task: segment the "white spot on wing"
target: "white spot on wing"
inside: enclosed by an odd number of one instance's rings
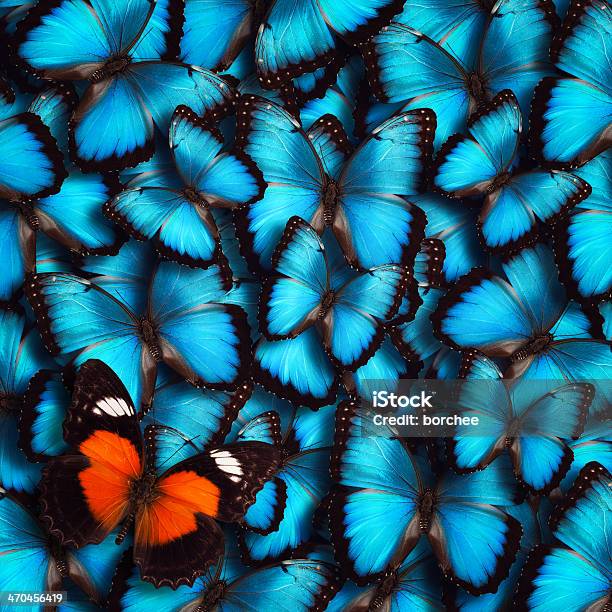
[[[217,467],[226,473],[235,475],[235,477],[240,476],[244,473],[238,460],[232,456],[229,451],[212,451],[210,454],[215,460]],[[230,478],[236,482],[240,480],[234,480],[234,476]]]
[[[98,401],[97,405],[97,409],[102,411],[110,416],[116,417],[121,416],[129,416],[134,414],[132,407],[125,402],[122,398],[108,397]],[[96,413],[96,409],[94,409],[95,414],[100,414],[100,412]]]

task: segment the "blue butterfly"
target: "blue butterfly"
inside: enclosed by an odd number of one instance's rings
[[[514,172],[513,167],[517,160],[522,127],[522,117],[516,98],[510,90],[503,90],[491,102],[470,119],[469,136],[455,135],[446,142],[438,154],[433,182],[435,188],[450,196],[459,197],[478,196],[485,197],[478,221],[478,228],[486,247],[493,252],[515,250],[535,240],[538,231],[536,218],[551,225],[591,193],[591,188],[586,182],[572,174],[560,171],[536,170],[525,172]]]
[[[499,459],[483,471],[461,477],[448,472],[435,478],[418,455],[413,455],[396,433],[386,426],[374,426],[372,415],[362,410],[354,402],[343,402],[337,410],[334,450],[331,467],[332,477],[338,484],[331,501],[331,528],[337,555],[350,577],[359,584],[383,577],[387,571],[396,569],[416,545],[422,535],[426,535],[444,574],[473,594],[493,592],[506,575],[519,545],[521,530],[519,522],[498,507],[513,505],[514,486],[510,466]]]
[[[401,10],[403,0],[371,0],[367,2],[355,2],[323,0],[305,2],[297,0],[272,0],[266,15],[258,30],[255,45],[257,71],[263,85],[268,89],[276,88],[293,78],[327,65],[338,52],[335,34],[351,43],[360,42],[369,37]]]
[[[256,345],[255,357],[264,379],[272,378],[272,388],[279,385],[298,400],[325,403],[334,378],[333,366],[343,370],[355,370],[366,363],[383,341],[383,324],[395,316],[410,280],[405,269],[397,265],[380,266],[361,273],[353,273],[344,265],[335,263],[343,260],[332,252],[328,255],[326,247],[312,227],[296,216],[288,222],[284,235],[273,257],[274,275],[267,280],[262,290],[259,315],[260,329],[265,338]],[[321,378],[314,371],[317,363],[325,364],[325,377]],[[306,361],[297,357],[302,349],[310,354]]]
[[[473,428],[459,425],[449,447],[455,468],[461,471],[470,471],[484,468],[507,449],[510,453],[517,479],[536,494],[546,494],[556,487],[565,476],[573,460],[572,448],[565,441],[571,438],[576,439],[582,432],[594,394],[593,386],[586,383],[560,383],[556,381],[535,381],[523,378],[511,382],[502,380],[502,375],[494,363],[483,356],[472,353],[464,357],[471,363],[462,365],[467,380],[461,387],[455,408],[467,417],[477,416],[479,420],[478,434],[474,435]],[[486,363],[474,364],[474,360]]]
[[[554,39],[551,51],[553,61],[564,76],[545,78],[539,85],[534,96],[531,141],[533,154],[546,165],[556,168],[567,168],[581,165],[607,149],[612,143],[610,128],[610,114],[612,110],[612,65],[610,61],[610,39],[612,35],[612,20],[610,3],[606,0],[571,0],[561,32]]]
[[[398,567],[385,573],[383,577],[371,585],[360,587],[348,580],[331,601],[326,612],[343,612],[347,610],[393,610],[394,612],[423,611],[431,612],[435,610],[441,611],[445,609],[440,587],[441,579],[430,548],[424,540],[420,540]]]
[[[275,475],[286,490],[285,506],[275,530],[255,531],[247,524],[259,516],[270,516],[271,500],[258,498],[247,514],[245,529],[239,533],[239,541],[246,558],[252,563],[261,564],[294,556],[307,545],[314,535],[313,521],[315,513],[329,490],[329,460],[333,436],[335,405],[328,405],[315,412],[306,408],[299,408],[280,436],[280,445],[284,458],[282,466]]]
[[[15,309],[2,308],[0,314],[0,486],[20,492],[32,493],[40,477],[40,465],[30,463],[18,449],[18,420],[22,402],[31,378],[42,368],[53,368],[53,361],[44,351],[37,331],[28,324],[24,315]]]
[[[107,170],[118,169],[150,158],[153,152],[154,125],[165,132],[177,105],[186,104],[201,116],[214,118],[219,117],[232,101],[232,92],[223,79],[208,71],[184,64],[159,61],[163,38],[159,22],[168,24],[167,32],[173,35],[177,31],[168,21],[171,14],[166,10],[171,3],[146,0],[111,2],[107,0],[64,0],[58,3],[39,3],[18,26],[16,46],[18,57],[45,80],[88,80],[89,84],[70,121],[70,147],[72,156],[84,170]]]
[[[121,564],[109,599],[111,608],[128,612],[144,612],[155,608],[167,612],[179,612],[186,609],[213,609],[222,612],[241,612],[246,609],[269,610],[282,606],[293,612],[305,612],[322,609],[325,603],[335,594],[340,584],[337,568],[326,559],[322,560],[316,549],[308,556],[272,564],[264,568],[253,570],[247,568],[241,563],[239,553],[230,532],[225,531],[226,552],[205,575],[197,579],[192,587],[181,585],[175,591],[163,585],[158,588],[140,579],[138,570]]]
[[[171,155],[182,183],[180,189],[170,189],[154,186],[142,186],[124,191],[105,206],[106,213],[132,235],[142,240],[153,240],[158,250],[163,256],[191,266],[206,267],[219,259],[221,249],[219,231],[209,207],[232,209],[261,199],[265,186],[262,177],[250,159],[244,155],[223,151],[223,138],[216,130],[207,126],[195,113],[185,106],[179,106],[174,113],[170,128],[169,142]]]
[[[111,277],[91,280],[70,274],[52,273],[34,275],[27,285],[28,298],[36,314],[43,337],[52,354],[58,354],[77,367],[88,359],[100,359],[116,371],[126,386],[136,406],[147,407],[150,403],[155,383],[157,362],[163,361],[194,385],[205,384],[213,388],[234,389],[243,377],[248,358],[249,339],[245,313],[233,304],[222,303],[225,297],[224,281],[218,268],[213,266],[207,270],[191,269],[172,262],[162,262],[152,271],[147,291],[139,291],[141,285]]]
[[[421,182],[435,128],[435,118],[430,111],[423,109],[399,115],[384,123],[347,159],[349,148],[342,126],[335,117],[325,116],[304,133],[296,119],[275,104],[253,96],[244,96],[238,106],[238,143],[255,162],[262,172],[268,187],[262,199],[237,218],[242,240],[251,252],[252,264],[269,269],[271,256],[290,218],[297,215],[309,222],[320,234],[329,226],[337,238],[346,258],[351,264],[365,269],[388,263],[412,263],[420,242],[425,221],[421,211],[399,196],[416,193]]]
[[[533,90],[540,79],[552,73],[548,51],[555,22],[554,8],[550,3],[537,0],[499,0],[487,15],[478,55],[463,47],[473,42],[460,34],[464,31],[477,35],[482,17],[476,3],[465,11],[463,1],[454,7],[445,1],[432,12],[420,2],[420,10],[413,11],[409,2],[399,22],[384,28],[364,48],[364,57],[378,100],[394,104],[401,103],[403,111],[425,106],[435,111],[438,121],[435,143],[436,149],[453,134],[464,131],[470,115],[499,92],[507,88],[514,91],[524,115],[528,118]],[[442,42],[447,34],[446,45],[452,45],[451,51],[436,43],[435,38]],[[418,31],[425,21],[427,31]],[[390,112],[394,112],[397,107],[391,105]]]
[[[41,593],[45,591],[63,591],[63,581],[68,578],[93,600],[100,602],[105,599],[110,589],[115,569],[120,558],[130,543],[129,537],[119,547],[115,542],[116,533],[112,534],[99,544],[85,546],[79,549],[64,548],[47,533],[31,511],[0,489],[0,553],[3,559],[0,569],[0,582],[5,589],[15,591],[27,591]],[[35,605],[32,609],[38,609]]]
[[[612,153],[606,151],[581,168],[575,171],[576,175],[588,182],[592,189],[591,195],[585,200],[577,205],[570,215],[559,224],[556,234],[555,250],[562,279],[575,296],[580,299],[595,300],[607,297],[612,299],[612,268],[609,264],[612,258],[612,242],[609,238],[612,230],[612,175],[610,169],[612,165]]]
[[[551,517],[550,524],[554,536],[561,545],[536,547],[532,552],[525,566],[515,603],[518,609],[542,611],[549,610],[551,602],[555,602],[559,609],[574,610],[604,610],[610,604],[610,586],[612,579],[612,555],[608,522],[612,509],[612,479],[608,470],[595,462],[585,465],[576,482],[562,503],[555,510]]]
[[[592,339],[590,333],[591,323],[582,311],[573,303],[568,303],[564,289],[558,280],[557,271],[552,253],[540,243],[533,248],[524,250],[502,265],[507,280],[483,269],[476,269],[458,280],[455,286],[440,300],[432,318],[437,337],[450,346],[459,350],[474,348],[490,357],[510,358],[511,364],[505,374],[512,379],[522,375],[535,380],[561,380],[594,383],[597,388],[594,408],[600,394],[604,403],[612,399],[604,382],[599,388],[595,382],[608,380],[612,375],[612,347],[608,341]]]

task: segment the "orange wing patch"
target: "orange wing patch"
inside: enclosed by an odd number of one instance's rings
[[[79,474],[79,480],[84,493],[85,499],[92,514],[106,530],[110,531],[116,527],[124,516],[129,503],[130,482],[142,474],[142,460],[133,443],[115,433],[103,430],[98,430],[79,445],[79,451],[89,459],[91,465]]]
[[[217,516],[220,497],[220,490],[214,483],[192,471],[180,471],[160,479],[155,487],[157,495],[154,501],[141,511],[136,519],[135,540],[137,546],[163,545],[178,539],[197,530],[196,514],[200,513],[214,518]]]

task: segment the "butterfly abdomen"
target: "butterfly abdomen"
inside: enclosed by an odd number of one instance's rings
[[[217,604],[223,597],[227,588],[227,585],[225,581],[218,581],[211,584],[206,591],[201,602],[193,612],[209,612],[213,610]]]
[[[138,329],[139,335],[147,346],[154,360],[160,362],[162,357],[156,330],[154,325],[148,318],[144,317],[139,320]]]
[[[331,226],[334,220],[338,198],[338,185],[331,179],[327,179],[327,180],[323,194],[323,219],[326,226]]]
[[[373,598],[368,606],[368,610],[373,612],[382,608],[385,602],[395,589],[398,581],[398,576],[396,571],[390,571],[386,573],[384,578],[377,588]]]
[[[328,290],[324,295],[321,301],[320,309],[318,315],[318,319],[323,319],[331,309],[334,303],[335,297],[335,292],[332,290]]]
[[[435,504],[435,498],[432,489],[426,489],[424,493],[420,497],[418,506],[419,508],[419,527],[422,533],[426,533],[430,530]]]
[[[22,216],[26,221],[32,230],[37,231],[40,226],[40,221],[34,210],[33,200],[28,199],[19,199],[12,202],[13,204],[19,211]]]

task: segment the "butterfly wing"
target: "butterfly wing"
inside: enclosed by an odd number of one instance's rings
[[[595,609],[604,607],[609,597],[610,553],[609,537],[606,531],[606,520],[612,509],[610,473],[600,464],[593,462],[584,467],[574,485],[551,518],[551,526],[554,530],[554,537],[569,548],[555,547],[541,547],[534,549],[527,562],[517,595],[516,603],[537,610],[544,610],[542,602],[554,598],[569,609],[580,609],[586,606]],[[577,590],[575,584],[580,584],[582,588]]]
[[[244,378],[248,349],[250,345],[249,330],[244,311],[233,304],[222,303],[225,293],[225,282],[219,268],[215,266],[204,270],[188,268],[172,262],[161,262],[157,268],[152,281],[149,306],[152,319],[157,326],[157,333],[163,361],[193,384],[202,384],[221,389],[235,389],[239,381]]]
[[[400,439],[386,426],[374,426],[370,415],[363,413],[351,402],[342,402],[337,410],[335,440],[331,466],[332,476],[341,486],[334,491],[331,504],[330,525],[337,554],[352,578],[359,584],[382,575],[388,567],[400,562],[415,545],[420,535],[417,517],[417,500],[420,487],[420,478],[413,458]],[[387,526],[384,530],[378,528],[381,522]]]
[[[534,151],[538,158],[555,167],[581,165],[606,149],[610,143],[609,115],[612,102],[610,87],[612,72],[608,49],[612,23],[609,3],[604,0],[582,3],[572,1],[561,32],[555,39],[551,51],[553,60],[562,71],[575,78],[548,78],[543,80],[537,88],[533,103],[534,119],[532,126],[532,140]]]
[[[296,215],[309,222],[320,208],[324,181],[324,169],[313,146],[295,118],[276,105],[256,96],[243,96],[238,107],[238,123],[237,146],[243,149],[259,168],[268,186],[262,199],[250,205],[246,213],[238,216],[237,220],[240,237],[256,256],[250,263],[269,269],[272,254],[282,235],[288,220]]]
[[[0,121],[0,154],[3,160],[0,166],[0,197],[11,199],[44,197],[58,192],[66,174],[61,153],[49,130],[39,117],[31,113],[21,113]]]
[[[406,292],[409,279],[407,271],[402,267],[395,265],[374,267],[345,284],[337,293],[336,301],[322,322],[323,332],[323,341],[330,357],[340,368],[353,370],[365,363],[379,347],[383,339],[383,323],[394,317]]]
[[[112,183],[99,174],[83,174],[73,170],[64,181],[58,194],[37,200],[34,210],[43,231],[69,249],[85,254],[115,254],[122,240],[102,214],[102,205],[112,197],[113,189]]]
[[[137,332],[135,315],[119,300],[87,279],[69,274],[47,273],[33,276],[27,284],[28,298],[41,325],[42,333],[47,348],[54,354],[71,360],[77,367],[91,358],[103,360],[115,371],[127,387],[137,406],[150,402],[155,378],[155,363]]]
[[[73,397],[64,426],[65,441],[74,448],[69,454],[52,458],[47,464],[41,484],[42,518],[51,533],[65,544],[71,543],[78,547],[91,543],[99,543],[113,531],[126,516],[130,506],[132,481],[140,477],[144,469],[142,440],[133,403],[127,390],[116,374],[103,361],[89,360],[79,368],[75,382]],[[72,499],[70,504],[65,503],[65,499]]]
[[[476,230],[476,220],[474,212],[462,201],[457,202],[436,194],[426,194],[411,196],[410,200],[426,213],[427,221],[425,232],[427,237],[440,240],[444,243],[445,251],[445,256],[443,264],[443,272],[448,282],[456,281],[460,276],[467,273],[473,268],[485,263],[485,259]]]
[[[134,559],[141,571],[141,577],[157,586],[166,584],[175,588],[180,584],[192,585],[195,579],[206,571],[222,552],[223,534],[215,519],[225,522],[235,522],[242,519],[248,507],[254,502],[256,493],[273,474],[277,467],[279,456],[277,450],[271,445],[255,442],[244,442],[224,446],[195,456],[180,462],[161,475],[155,485],[156,495],[136,517],[134,552]]]
[[[577,204],[590,195],[590,186],[583,180],[569,173],[557,171],[534,170],[514,176],[505,186],[486,196],[479,218],[479,227],[485,244],[492,251],[508,251],[533,241],[537,235],[538,231],[536,218],[552,225]]]
[[[604,296],[612,290],[612,273],[607,263],[612,255],[607,237],[612,218],[612,208],[610,204],[612,197],[612,177],[609,169],[612,162],[612,154],[605,152],[575,172],[577,175],[591,186],[591,194],[582,202],[578,204],[570,216],[559,224],[555,247],[561,278],[575,296],[590,299]]]
[[[518,149],[521,130],[521,117],[520,108],[514,94],[507,89],[495,96],[491,103],[485,107],[470,119],[469,136],[456,135],[448,140],[436,158],[434,186],[445,194],[457,197],[464,197],[484,194],[494,183],[495,179],[510,168]]]
[[[322,165],[327,175],[335,180],[337,180],[347,157],[351,150],[347,135],[343,126],[335,116],[329,114],[325,114],[313,122],[306,133],[311,143],[315,149]]]
[[[549,52],[552,36],[557,26],[554,8],[550,3],[542,3],[535,0],[501,0],[493,6],[486,26],[480,49],[479,69],[491,93],[495,94],[506,89],[512,90],[526,120],[529,116],[531,102],[534,89],[540,80],[554,73],[550,60]]]
[[[389,263],[405,263],[411,266],[423,236],[424,218],[420,211],[398,196],[415,194],[419,190],[425,169],[428,165],[436,120],[433,114],[425,109],[401,114],[388,120],[374,130],[372,134],[354,153],[345,166],[339,180],[340,196],[332,228],[350,263],[366,269]]]
[[[69,449],[63,437],[63,424],[70,401],[70,396],[63,383],[61,375],[51,370],[41,370],[32,378],[24,398],[19,425],[20,435],[20,447],[30,461],[43,461],[52,456],[61,455]]]
[[[365,47],[364,56],[369,76],[373,84],[374,93],[380,101],[394,103],[404,103],[402,111],[426,107],[434,110],[437,120],[437,129],[433,148],[438,149],[450,135],[464,130],[471,108],[471,102],[465,83],[467,76],[464,69],[452,55],[424,34],[408,26],[394,23],[382,29]]]
[[[462,476],[447,474],[437,486],[437,502],[431,527],[428,532],[428,537],[442,569],[471,594],[494,592],[502,579],[506,577],[518,549],[522,532],[520,524],[517,520],[497,507],[513,505],[514,481],[511,465],[499,458],[485,470]]]
[[[186,63],[203,67],[212,70],[220,70],[227,69],[238,55],[250,36],[254,27],[254,15],[253,8],[247,0],[232,0],[221,5],[213,0],[186,0],[184,11],[183,35],[180,44],[180,59]]]
[[[23,285],[26,269],[32,268],[34,264],[31,260],[31,255],[35,248],[36,240],[34,232],[17,209],[1,204],[0,209],[0,255],[5,263],[5,271],[0,278],[0,299],[7,302],[17,295]]]
[[[4,588],[11,590],[16,590],[26,588],[39,592],[60,588],[61,578],[48,548],[47,537],[38,521],[26,508],[6,494],[5,490],[0,490],[0,552],[3,558],[3,562],[0,567],[0,579]]]
[[[267,338],[271,340],[294,338],[317,322],[323,298],[329,287],[329,278],[328,265],[324,246],[314,229],[299,217],[293,217],[288,221],[285,231],[272,259],[276,275],[267,281],[261,294],[260,317],[260,328]]]

